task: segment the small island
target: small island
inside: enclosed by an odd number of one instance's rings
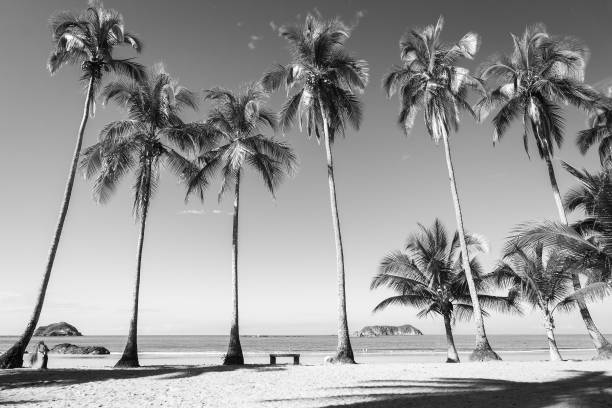
[[[354,333],[354,336],[359,337],[367,337],[390,336],[401,336],[424,335],[421,331],[413,326],[408,324],[404,325],[398,326],[367,326],[363,327],[360,331]]]
[[[65,322],[58,322],[60,323],[55,323],[45,326],[41,326],[36,329],[34,336],[41,337],[66,336],[82,336],[82,334],[72,325]]]
[[[58,354],[99,355],[105,355],[110,354],[110,351],[104,347],[100,346],[80,346],[72,344],[66,343],[62,343],[55,346],[48,352]]]

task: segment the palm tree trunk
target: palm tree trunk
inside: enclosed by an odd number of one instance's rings
[[[144,198],[144,204],[141,216],[141,224],[138,244],[137,265],[136,272],[133,295],[133,307],[127,341],[123,354],[119,361],[115,364],[114,368],[132,368],[139,367],[137,340],[138,317],[139,305],[139,296],[142,256],[147,216],[148,212],[150,195],[151,169],[151,162],[149,161],[147,165],[147,173],[146,177],[147,187],[147,192]]]
[[[486,335],[484,323],[472,273],[469,261],[468,249],[466,244],[461,209],[456,184],[449,143],[448,134],[443,135],[444,146],[450,184],[460,242],[463,266],[465,273],[474,312],[474,317],[476,325],[476,348],[470,356],[470,360],[475,361],[502,360],[492,349],[489,343]]]
[[[39,290],[35,307],[24,332],[15,344],[0,356],[0,368],[6,369],[22,367],[23,361],[23,355],[38,323],[44,302],[46,292],[54,262],[68,210],[79,159],[84,134],[93,97],[94,78],[92,77],[89,82],[87,94],[74,152],[58,221],[51,246],[48,255],[47,263],[43,277],[42,283]]]
[[[592,318],[589,310],[584,300],[580,297],[577,302],[580,313],[584,323],[598,354],[596,358],[601,359],[612,359],[612,345],[600,332]],[[547,154],[545,158],[555,201],[561,222],[566,225],[569,225],[562,202],[551,157]],[[578,274],[574,272],[572,275],[573,290],[577,291],[582,288]]]
[[[320,102],[321,113],[323,120],[328,176],[329,191],[335,241],[336,249],[338,297],[338,341],[336,355],[331,359],[331,363],[353,364],[355,363],[353,351],[351,346],[347,319],[345,281],[344,258],[339,216],[338,212],[334,174],[332,146],[330,141],[327,117]]]
[[[443,317],[444,319],[445,329],[448,348],[447,355],[447,363],[459,363],[460,361],[455,345],[452,330],[450,314],[444,313]]]
[[[556,341],[554,334],[554,323],[552,317],[547,310],[545,313],[545,325],[547,336],[549,348],[550,361],[564,361],[559,351],[557,346]]]
[[[236,176],[235,192],[232,241],[233,245],[232,260],[232,298],[233,302],[232,319],[228,349],[223,362],[224,365],[244,365],[244,360],[239,336],[238,305],[238,238],[239,216],[240,173],[239,170]]]

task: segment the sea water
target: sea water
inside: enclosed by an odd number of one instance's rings
[[[138,337],[139,356],[141,365],[184,365],[219,364],[227,348],[228,337],[217,335],[144,335]],[[446,357],[446,337],[442,335],[412,336],[352,337],[351,341],[356,360],[363,363],[382,363],[386,362],[401,363],[444,362]],[[332,335],[326,336],[246,336],[240,337],[246,363],[263,364],[269,362],[269,353],[288,352],[301,354],[301,364],[322,364],[326,356],[333,354],[336,347],[336,337]],[[30,343],[29,350],[40,340],[44,340],[49,348],[61,343],[89,346],[102,346],[110,350],[111,355],[97,356],[67,355],[50,354],[49,368],[78,367],[110,367],[118,360],[125,345],[126,336],[81,336],[77,337],[34,337]],[[489,339],[493,348],[505,361],[532,361],[548,359],[547,338],[543,335],[490,335]],[[595,354],[592,343],[587,335],[569,335],[559,334],[556,339],[563,358],[583,360],[592,358]],[[462,360],[467,361],[474,344],[474,335],[455,335],[455,343]],[[0,336],[0,351],[7,350],[18,338],[13,336]]]

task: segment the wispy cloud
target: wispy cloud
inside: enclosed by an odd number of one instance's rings
[[[269,24],[270,27],[275,33],[278,32],[279,27],[274,21],[270,21]]]
[[[205,213],[205,211],[204,210],[200,210],[186,209],[188,210],[183,210],[178,212],[177,214],[180,215],[201,215]]]
[[[362,19],[366,16],[367,12],[368,11],[361,9],[363,10],[357,10],[355,13],[352,25],[353,28],[356,28],[360,23]]]
[[[243,26],[243,22],[241,21],[237,22],[236,25],[237,27],[241,27]]]
[[[23,295],[20,293],[4,291],[0,291],[0,301],[5,300],[13,299],[21,297]]]
[[[256,47],[256,42],[260,41],[264,38],[261,36],[256,35],[252,35],[251,34],[249,43],[247,45],[249,49],[254,50]]]

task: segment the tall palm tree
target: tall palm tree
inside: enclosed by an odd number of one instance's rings
[[[160,64],[152,69],[147,78],[139,81],[130,81],[120,80],[109,83],[102,92],[104,103],[111,101],[124,108],[128,119],[111,122],[102,129],[98,142],[84,151],[81,165],[88,179],[95,178],[93,186],[94,198],[101,203],[108,202],[120,182],[130,171],[135,173],[133,213],[140,222],[140,228],[137,251],[137,259],[131,318],[126,346],[122,356],[114,367],[138,367],[137,327],[138,319],[140,280],[145,230],[151,199],[157,189],[161,164],[181,178],[187,179],[197,168],[175,149],[188,150],[194,146],[196,138],[190,126],[186,126],[180,118],[179,113],[186,108],[197,109],[196,98],[191,91],[178,85],[164,70]]]
[[[113,9],[104,9],[100,1],[90,1],[89,7],[78,15],[68,12],[62,12],[52,16],[50,20],[53,48],[47,66],[52,75],[65,64],[79,64],[83,72],[80,80],[87,83],[86,97],[72,160],[65,189],[59,217],[49,252],[46,266],[34,309],[26,328],[15,344],[0,357],[0,368],[12,368],[21,367],[23,362],[23,354],[34,332],[41,313],[47,288],[68,210],[84,133],[88,118],[94,114],[95,110],[94,96],[102,80],[103,73],[111,71],[137,78],[143,74],[143,66],[129,59],[117,59],[112,56],[114,48],[121,45],[130,45],[139,53],[143,47],[136,35],[126,32],[122,16]]]
[[[390,73],[383,79],[383,86],[389,98],[397,92],[400,100],[399,123],[406,133],[410,131],[419,110],[423,109],[426,128],[434,142],[443,141],[461,249],[464,269],[474,309],[474,317],[476,325],[476,347],[470,358],[477,361],[500,360],[499,356],[493,351],[488,341],[473,276],[470,265],[461,209],[452,161],[449,137],[451,130],[458,131],[460,111],[465,111],[475,116],[467,100],[469,89],[478,89],[480,83],[472,77],[467,69],[456,65],[460,58],[472,59],[478,49],[480,41],[478,35],[472,32],[465,34],[456,44],[450,45],[442,43],[440,38],[444,23],[441,15],[436,24],[422,29],[412,29],[403,36],[400,43],[402,65],[394,67]]]
[[[243,365],[244,361],[239,335],[238,280],[238,244],[241,175],[248,166],[256,171],[262,178],[273,197],[280,184],[286,176],[292,174],[296,165],[296,158],[290,146],[271,137],[266,136],[261,133],[265,127],[276,130],[278,121],[275,114],[263,106],[267,96],[260,84],[249,84],[240,94],[220,88],[205,91],[205,98],[213,103],[213,108],[209,114],[203,133],[208,140],[214,140],[221,145],[198,156],[202,166],[200,170],[192,175],[188,184],[187,197],[196,192],[202,200],[205,188],[216,174],[221,173],[222,185],[218,196],[219,202],[225,193],[234,190],[234,211],[233,215],[232,254],[232,319],[228,349],[224,359],[223,365]]]
[[[446,363],[458,363],[459,357],[453,340],[452,325],[455,320],[471,320],[474,311],[463,267],[458,232],[450,239],[444,227],[437,218],[429,229],[419,223],[419,232],[411,235],[408,239],[405,252],[397,251],[388,255],[381,261],[378,274],[372,280],[371,289],[386,287],[393,290],[396,294],[380,302],[375,308],[375,312],[382,310],[391,305],[404,305],[421,309],[416,316],[422,318],[437,314],[443,317],[448,347]],[[486,288],[481,279],[481,266],[476,257],[479,253],[488,251],[486,242],[476,235],[466,235],[470,256],[470,264],[475,281],[479,302],[486,307],[505,312],[518,311],[511,298],[496,296],[485,293]]]
[[[566,163],[563,163],[564,168],[575,177],[580,184],[568,191],[564,198],[564,204],[567,211],[583,210],[585,218],[577,222],[574,226],[583,235],[586,240],[600,248],[600,250],[584,249],[580,251],[583,267],[588,271],[586,285],[589,286],[595,283],[612,284],[612,223],[610,219],[610,212],[612,208],[612,169],[608,167],[604,169],[598,174],[592,174],[585,170],[580,171]],[[597,351],[599,359],[612,358],[612,345],[600,332],[589,314],[580,309],[583,319]]]
[[[598,151],[600,159],[601,165],[608,169],[612,169],[612,84],[608,84],[607,89],[603,90],[600,101],[590,112],[587,122],[588,128],[579,132],[576,142],[581,153],[585,154],[594,144],[599,143]]]
[[[544,251],[544,244],[538,241],[535,245],[524,247],[512,241],[508,245],[502,260],[490,277],[498,286],[509,288],[509,296],[513,296],[535,308],[539,308],[542,313],[548,341],[550,359],[556,361],[562,360],[554,335],[554,311],[568,311],[575,307],[575,299],[571,297],[572,290],[572,273],[570,268],[575,262],[564,251],[556,247],[550,248],[548,255]]]
[[[533,135],[540,156],[546,163],[560,220],[567,225],[567,220],[560,195],[552,162],[555,146],[560,147],[563,141],[563,119],[560,104],[569,104],[586,109],[591,108],[598,101],[599,97],[596,91],[582,82],[588,51],[582,44],[572,37],[554,37],[548,34],[542,23],[527,27],[521,39],[512,34],[514,48],[511,55],[499,57],[495,56],[480,67],[480,76],[483,81],[494,82],[494,87],[478,104],[479,118],[484,119],[492,110],[499,110],[492,120],[494,127],[493,139],[495,143],[502,138],[514,120],[520,118],[523,126],[523,140],[525,149],[528,155],[529,133]]]
[[[582,82],[588,51],[580,42],[571,37],[556,37],[549,35],[542,23],[527,27],[521,39],[512,34],[514,48],[511,55],[493,58],[482,66],[480,76],[483,81],[492,81],[496,86],[477,104],[482,118],[486,117],[492,110],[499,109],[492,120],[494,127],[494,143],[502,137],[515,119],[520,119],[523,125],[523,141],[528,154],[529,132],[533,135],[540,156],[546,163],[559,218],[564,225],[568,224],[557,182],[552,160],[555,146],[560,147],[563,140],[563,119],[560,104],[570,104],[579,108],[592,109],[599,104],[600,97],[596,91]],[[594,331],[601,335],[591,319],[589,310],[584,302],[578,301],[578,307],[589,332]],[[575,290],[581,290],[580,282],[577,273],[573,281]]]
[[[281,123],[286,130],[294,121],[298,121],[300,132],[303,128],[302,118],[309,138],[314,133],[319,143],[322,135],[326,153],[329,191],[336,251],[338,300],[338,342],[336,354],[330,361],[334,363],[354,363],[354,355],[350,342],[346,308],[344,256],[335,185],[333,155],[333,144],[337,135],[345,135],[347,123],[358,131],[362,116],[361,105],[355,93],[364,91],[368,81],[368,69],[366,61],[356,59],[348,54],[345,45],[351,34],[350,28],[336,18],[327,22],[308,14],[302,26],[285,26],[280,29],[281,34],[288,42],[293,61],[286,65],[279,65],[264,76],[262,83],[267,90],[275,90],[284,84],[288,93],[288,99],[281,109]]]

